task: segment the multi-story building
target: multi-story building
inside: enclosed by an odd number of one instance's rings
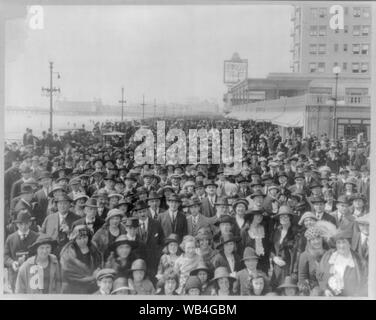
[[[290,67],[292,72],[311,73],[332,73],[333,67],[338,66],[341,68],[341,73],[350,74],[369,74],[371,67],[371,54],[370,50],[371,34],[371,7],[370,3],[358,2],[334,2],[330,3],[324,2],[308,3],[294,6],[291,18],[292,24],[291,34],[292,38],[292,42],[290,50],[292,53],[292,59]],[[330,20],[336,12],[330,14],[330,8],[334,5],[341,5],[343,9],[344,24],[343,29],[333,28],[330,25]]]
[[[258,121],[265,121],[273,123],[281,127],[281,133],[286,132],[287,128],[299,128],[299,132],[304,135],[311,133],[317,134],[326,133],[330,136],[343,137],[353,137],[362,132],[366,138],[370,139],[370,110],[371,104],[370,100],[371,80],[370,75],[364,74],[357,75],[349,74],[340,74],[337,78],[334,74],[296,73],[271,73],[266,78],[258,79],[252,78],[244,80],[231,88],[225,97],[227,105],[232,107],[228,117],[243,120],[251,119]],[[256,101],[252,100],[254,91],[263,93],[266,98]]]

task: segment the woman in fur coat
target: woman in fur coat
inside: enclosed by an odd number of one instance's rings
[[[94,273],[97,269],[102,267],[102,259],[100,253],[93,243],[91,243],[91,231],[84,225],[77,225],[74,229],[71,235],[71,239],[63,248],[60,255],[60,260],[62,271],[62,293],[79,294],[91,294],[97,290],[96,280]]]

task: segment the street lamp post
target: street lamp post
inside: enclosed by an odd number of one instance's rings
[[[143,103],[141,104],[143,108],[142,111],[142,118],[144,121],[144,108],[146,104],[145,105],[144,96],[143,94]]]
[[[126,102],[126,100],[124,100],[124,87],[122,87],[122,97],[120,101],[118,102],[121,103],[121,121],[123,122],[124,106],[124,105]]]
[[[59,80],[60,78],[60,74],[57,72],[53,72],[53,62],[49,62],[50,66],[50,87],[48,88],[42,87],[42,92],[44,92],[49,95],[50,101],[50,131],[52,134],[53,126],[53,96],[54,92],[59,92],[60,94],[60,88],[57,88],[53,87],[53,74],[56,73]]]
[[[337,139],[337,123],[336,119],[337,107],[337,102],[338,98],[337,96],[338,84],[338,80],[339,74],[341,71],[340,67],[339,66],[335,66],[333,69],[333,73],[335,74],[335,95],[333,99],[334,100],[333,119],[333,139]]]

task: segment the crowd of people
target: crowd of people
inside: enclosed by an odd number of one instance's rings
[[[5,237],[4,260],[6,271],[4,282],[7,293],[26,294],[164,295],[257,296],[367,296],[370,180],[369,143],[358,138],[331,140],[325,134],[302,136],[293,131],[283,140],[275,126],[247,121],[200,119],[168,119],[165,128],[197,129],[204,128],[232,129],[243,128],[243,159],[241,172],[236,175],[226,174],[228,165],[212,164],[210,155],[208,164],[139,164],[134,161],[134,151],[138,144],[132,137],[141,125],[156,131],[155,118],[140,122],[96,124],[91,132],[83,128],[59,136],[44,132],[41,138],[35,138],[29,129],[23,138],[23,143],[10,143],[5,145],[5,213]],[[121,131],[125,136],[104,138],[100,135],[105,131]]]

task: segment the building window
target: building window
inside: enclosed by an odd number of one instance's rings
[[[368,55],[369,49],[369,44],[362,44],[361,53],[361,54],[366,55]]]
[[[316,54],[317,52],[317,45],[315,44],[310,44],[309,49],[310,54]]]
[[[359,63],[352,63],[352,72],[355,73],[359,73],[359,66],[360,68]]]
[[[370,16],[370,7],[363,7],[362,9],[363,17],[365,18],[369,18]]]
[[[359,36],[360,34],[360,26],[358,25],[354,25],[353,28],[353,36]]]
[[[361,63],[361,72],[364,73],[368,73],[368,68],[369,70],[368,63]]]
[[[318,16],[318,8],[311,8],[311,17],[313,18],[317,18]]]
[[[345,94],[348,95],[354,95],[359,96],[364,95],[368,95],[368,88],[345,88]]]
[[[344,33],[348,33],[348,27],[346,24],[344,27]]]
[[[353,17],[360,17],[361,15],[361,8],[359,7],[354,7],[353,10]]]
[[[325,63],[323,62],[319,62],[318,65],[318,72],[325,72]]]
[[[348,51],[348,46],[349,45],[345,44],[343,46],[343,51],[346,52]]]
[[[316,63],[310,63],[309,66],[309,72],[312,73],[316,72]]]
[[[338,49],[339,45],[338,44],[334,44],[334,52],[338,52]]]
[[[320,18],[324,18],[325,17],[327,13],[327,9],[325,8],[319,8],[319,14]]]
[[[317,36],[318,33],[317,26],[310,26],[310,35],[313,36]]]
[[[343,71],[347,71],[347,64],[345,61],[342,65],[342,69]]]
[[[352,51],[353,54],[359,54],[360,50],[360,44],[353,44]]]
[[[333,68],[338,66],[338,62],[334,62],[333,64]]]
[[[319,44],[319,46],[318,53],[321,54],[326,54],[326,44]]]
[[[326,26],[319,26],[319,36],[325,36],[326,34]]]
[[[362,26],[362,36],[368,36],[369,34],[369,26]]]

